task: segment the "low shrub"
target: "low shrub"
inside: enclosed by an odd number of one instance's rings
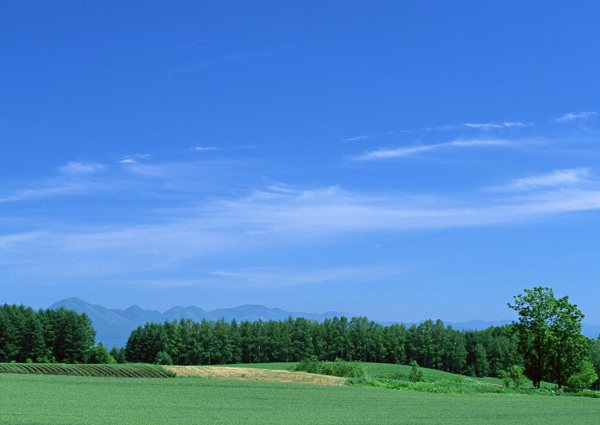
[[[364,375],[364,370],[357,361],[351,362],[347,362],[342,360],[338,358],[333,362],[325,362],[322,369],[322,374],[326,375],[349,378],[354,378],[359,377]]]
[[[326,362],[320,361],[315,358],[307,358],[298,363],[294,369],[296,371],[301,371],[311,373],[348,378],[354,378],[364,376],[364,370],[357,361],[349,362],[344,361],[338,358],[333,362]]]
[[[293,370],[307,372],[307,373],[322,374],[323,364],[324,362],[320,361],[315,357],[306,357],[296,365]]]
[[[423,372],[418,365],[415,360],[410,361],[411,371],[408,378],[412,382],[421,382],[424,380],[423,377]]]

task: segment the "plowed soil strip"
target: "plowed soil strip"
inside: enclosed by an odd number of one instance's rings
[[[183,377],[190,376],[195,376],[207,378],[258,381],[282,382],[287,383],[299,383],[319,385],[338,386],[345,385],[346,378],[342,378],[323,375],[312,374],[301,372],[294,372],[283,370],[275,370],[248,368],[230,367],[194,366],[162,366],[166,369],[173,371],[179,376]]]

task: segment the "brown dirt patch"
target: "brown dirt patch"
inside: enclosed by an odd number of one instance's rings
[[[183,377],[190,376],[197,376],[206,378],[239,380],[299,383],[319,385],[340,386],[345,384],[346,379],[337,377],[299,372],[293,372],[285,370],[278,370],[247,368],[231,367],[196,366],[164,366],[164,368],[170,370]]]
[[[503,385],[491,383],[482,382],[472,378],[467,378],[468,381],[476,382],[477,384],[482,385],[494,386],[496,387],[503,388]]]

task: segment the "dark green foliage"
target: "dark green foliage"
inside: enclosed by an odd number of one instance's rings
[[[294,319],[290,317],[283,321],[232,322],[203,320],[199,323],[188,320],[173,321],[162,323],[148,323],[132,331],[124,351],[127,362],[155,363],[159,351],[168,354],[175,365],[217,365],[222,364],[306,361],[310,363],[313,359],[333,362],[337,360],[405,364],[414,359],[419,366],[457,373],[472,371],[473,375],[493,375],[511,365],[520,362],[521,357],[517,350],[517,341],[511,326],[487,329],[483,331],[459,331],[444,326],[442,321],[427,321],[418,326],[414,325],[409,328],[400,324],[384,326],[363,318],[354,318],[349,321],[346,317],[328,319],[321,323],[301,318]],[[119,362],[118,355],[112,355]]]
[[[95,331],[88,316],[84,313],[80,315],[73,311],[62,308],[55,310],[40,310],[36,313],[33,309],[14,305],[6,305],[0,306],[0,362],[14,361],[19,362],[50,362],[81,363],[86,361],[95,342]]]
[[[514,305],[507,304],[519,314],[519,321],[515,324],[520,340],[519,349],[524,358],[525,368],[525,373],[538,389],[542,380],[546,380],[557,383],[560,388],[577,369],[588,355],[590,344],[588,339],[581,334],[581,321],[584,316],[576,305],[569,303],[567,296],[556,300],[552,289],[544,287],[536,287],[531,290],[525,288],[525,293],[514,297],[515,301]]]
[[[475,362],[473,366],[476,376],[481,377],[487,376],[489,371],[489,363],[487,359],[487,353],[484,346],[479,342],[475,347]]]
[[[414,360],[410,362],[411,370],[408,377],[409,381],[414,382],[422,382],[423,380],[423,372],[420,368],[418,364]]]
[[[600,376],[600,335],[598,339],[591,344],[589,359],[593,366],[597,375]],[[592,384],[591,388],[597,391],[600,390],[600,378]]]
[[[114,347],[110,350],[109,354],[115,361],[115,362],[119,364],[123,364],[127,362],[125,354],[125,348],[123,347],[120,348]]]
[[[294,368],[295,371],[301,371],[310,373],[349,378],[354,378],[364,376],[364,370],[358,361],[347,362],[339,358],[332,362],[328,361],[320,361],[315,357],[311,357],[303,359]]]
[[[526,383],[527,379],[524,373],[525,369],[523,366],[514,365],[510,370],[510,376],[515,388],[519,388],[523,387]]]
[[[516,332],[520,325],[493,327],[480,331],[459,331],[445,326],[441,320],[428,320],[418,325],[407,326],[400,324],[383,326],[363,317],[348,319],[344,317],[328,319],[321,323],[306,319],[289,317],[282,321],[231,322],[203,320],[199,323],[187,320],[145,324],[132,331],[125,348],[126,361],[132,362],[155,363],[159,351],[168,354],[176,365],[213,365],[237,363],[298,362],[305,364],[336,360],[406,364],[413,360],[420,367],[479,377],[496,376],[514,365],[531,365],[530,351],[521,347],[524,332]],[[571,343],[585,341],[566,331],[566,327],[555,326],[555,335],[560,344],[549,354],[553,367],[540,377],[562,384],[576,370],[562,355],[574,352],[567,349]],[[590,347],[586,346],[574,358],[587,353]],[[591,361],[600,368],[600,353],[597,362]]]
[[[358,361],[347,362],[337,358],[334,362],[325,362],[323,368],[323,374],[326,375],[342,377],[349,378],[355,378],[363,376],[365,374],[363,369]]]
[[[504,387],[509,388],[511,380],[510,373],[506,370],[501,370],[498,374],[498,376],[502,381],[504,385]]]
[[[110,354],[103,344],[101,342],[96,346],[91,348],[87,357],[86,363],[93,364],[103,364],[116,363],[116,361]]]
[[[323,366],[324,362],[319,360],[315,357],[307,357],[299,362],[293,369],[295,371],[300,371],[310,373],[318,374],[322,374]]]
[[[526,376],[524,374],[524,370],[525,370],[523,366],[514,365],[505,370],[501,370],[498,374],[498,377],[501,378],[506,388],[510,388],[510,383],[512,382],[515,388],[521,388],[526,384],[527,380]]]
[[[161,365],[173,365],[173,361],[170,355],[164,351],[160,351],[157,355],[154,364]]]
[[[580,391],[591,386],[594,382],[598,380],[598,376],[591,362],[584,360],[581,364],[577,372],[572,375],[567,381],[567,384],[572,391]]]

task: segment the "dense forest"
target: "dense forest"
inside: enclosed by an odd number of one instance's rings
[[[57,310],[41,310],[37,311],[22,306],[10,305],[0,306],[0,362],[49,362],[74,363],[93,362],[98,359],[93,355],[103,347],[94,347],[96,333],[88,316],[84,313],[80,315],[74,311],[62,308]]]
[[[514,366],[528,364],[523,354],[518,326],[508,325],[480,330],[456,330],[440,321],[427,320],[418,325],[391,324],[386,326],[362,317],[327,319],[321,323],[303,318],[291,318],[281,321],[230,321],[220,320],[195,322],[185,319],[146,324],[133,330],[124,348],[113,347],[109,352],[101,343],[95,346],[95,331],[88,316],[64,309],[35,311],[27,307],[3,305],[0,309],[0,362],[122,363],[131,362],[186,365],[207,365],[243,363],[295,362],[307,359],[326,361],[337,360],[406,364],[416,360],[418,366],[473,376],[501,376],[502,372]],[[600,338],[596,341],[583,337],[589,349],[589,361],[600,374]]]
[[[458,331],[440,321],[428,320],[418,325],[407,326],[402,324],[382,325],[363,317],[327,319],[321,323],[301,318],[294,319],[290,317],[283,321],[228,322],[224,320],[195,322],[187,320],[147,324],[134,330],[130,336],[125,349],[125,356],[129,362],[151,362],[162,361],[181,365],[280,362],[300,361],[308,357],[332,361],[337,358],[350,361],[377,362],[406,364],[415,359],[420,366],[453,372],[479,376],[494,375],[512,365],[521,363],[522,359],[517,349],[518,340],[512,326],[492,327],[483,331]]]

